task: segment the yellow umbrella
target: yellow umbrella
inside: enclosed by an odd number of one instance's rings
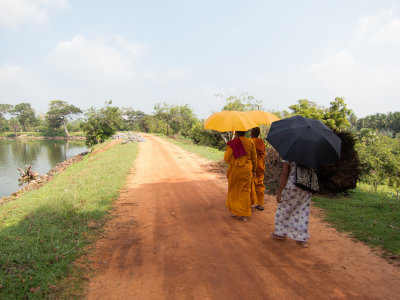
[[[261,124],[270,125],[272,122],[280,120],[277,116],[271,113],[263,111],[257,110],[253,110],[255,111],[248,111],[246,112],[256,123]]]
[[[212,114],[204,123],[204,128],[214,130],[221,132],[236,131],[246,131],[259,125],[255,121],[254,122],[248,113],[240,111],[223,111]]]

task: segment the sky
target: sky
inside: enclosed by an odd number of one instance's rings
[[[188,104],[199,118],[206,118],[213,112],[221,110],[227,97],[250,95],[261,101],[265,110],[287,110],[300,99],[306,99],[327,107],[337,97],[342,97],[349,108],[353,110],[357,117],[400,110],[400,1],[378,0],[338,0],[334,1],[262,0],[145,0],[112,0],[0,0],[0,103],[15,104],[29,102],[37,113],[46,113],[50,100],[63,100],[82,109],[104,106],[105,101],[112,100],[113,105],[152,113],[155,103],[182,105]]]

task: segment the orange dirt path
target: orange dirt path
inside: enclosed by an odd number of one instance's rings
[[[146,142],[139,145],[139,153],[125,190],[117,201],[113,219],[107,225],[103,237],[98,240],[90,257],[95,272],[89,283],[87,299],[350,299],[400,299],[400,268],[392,265],[377,256],[365,244],[353,242],[349,237],[338,232],[319,219],[317,209],[312,208],[310,224],[310,247],[306,249],[299,247],[294,241],[288,240],[283,242],[274,240],[269,236],[274,226],[275,198],[266,195],[265,211],[253,211],[249,223],[244,223],[231,217],[225,205],[227,190],[227,180],[218,175],[207,172],[204,168],[206,161],[160,138],[145,134]]]

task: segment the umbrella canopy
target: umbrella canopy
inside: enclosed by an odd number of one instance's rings
[[[278,121],[272,123],[271,127],[266,139],[277,151],[283,159],[296,162],[309,167],[318,168],[328,163],[336,161],[340,158],[341,140],[332,130],[319,120],[310,119],[299,116],[289,118]]]
[[[272,122],[280,120],[277,116],[271,113],[263,111],[257,110],[253,110],[255,111],[247,111],[247,112],[254,121],[259,124],[270,125]]]
[[[258,124],[254,121],[251,118],[246,112],[238,111],[222,111],[212,114],[204,123],[204,129],[210,129],[215,130],[220,132],[237,131],[246,131],[250,129],[258,126]]]

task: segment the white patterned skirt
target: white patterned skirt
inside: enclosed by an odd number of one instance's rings
[[[289,189],[285,188],[282,192],[281,201],[278,205],[275,220],[275,234],[281,236],[287,237],[297,241],[305,241],[310,238],[308,230],[310,212],[311,192],[306,191],[296,186]]]

